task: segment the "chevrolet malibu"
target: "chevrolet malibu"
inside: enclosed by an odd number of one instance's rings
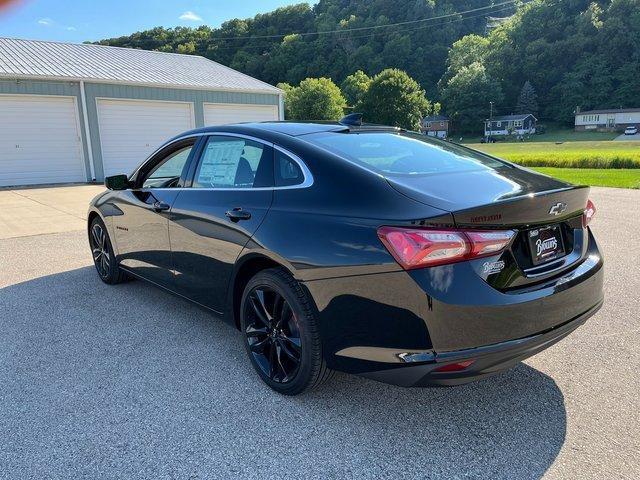
[[[249,123],[192,130],[170,140],[149,157],[131,176],[119,175],[106,178],[107,191],[91,201],[88,219],[88,235],[97,273],[105,283],[114,284],[129,278],[143,279],[208,309],[242,332],[248,357],[260,378],[271,388],[286,395],[300,394],[322,383],[336,370],[402,386],[455,385],[493,375],[563,339],[595,313],[603,303],[603,260],[588,224],[596,212],[587,187],[571,185],[458,145],[395,128],[363,125],[352,117],[340,123]]]

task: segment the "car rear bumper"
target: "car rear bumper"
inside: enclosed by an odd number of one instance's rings
[[[574,266],[558,275],[539,284],[504,292],[495,289],[480,279],[467,262],[406,272],[402,271],[304,282],[318,309],[325,358],[330,368],[404,386],[436,384],[453,385],[481,378],[503,370],[562,339],[597,311],[603,303],[603,260],[593,240],[584,258]],[[441,366],[466,360],[475,361],[462,371],[441,373],[434,371]]]
[[[412,364],[411,357],[403,356],[409,360],[403,367],[361,373],[366,377],[383,382],[407,387],[414,386],[430,386],[434,385],[445,386],[459,385],[491,376],[511,367],[521,361],[544,350],[567,336],[598,311],[603,304],[603,300],[582,314],[564,324],[542,333],[523,338],[486,346],[463,350],[432,354],[433,360],[424,363]],[[440,372],[434,371],[442,366],[473,360],[473,364],[461,371],[449,372]],[[412,358],[420,359],[419,355]]]

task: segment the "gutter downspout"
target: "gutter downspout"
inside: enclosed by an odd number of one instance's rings
[[[85,136],[86,140],[89,162],[91,178],[92,182],[96,180],[95,170],[91,140],[89,128],[88,116],[86,103],[85,88],[84,81],[79,82],[80,86],[81,104],[83,115]]]
[[[281,92],[278,96],[279,97],[278,110],[279,116],[279,120],[285,120],[284,107],[284,96]]]

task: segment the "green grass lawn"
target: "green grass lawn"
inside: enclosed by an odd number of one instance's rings
[[[584,141],[558,144],[554,142],[535,142],[480,144],[468,144],[467,146],[536,170],[540,172],[575,184],[627,188],[640,188],[640,142]]]
[[[552,142],[535,142],[480,144],[468,144],[467,146],[510,161],[529,167],[587,168],[640,168],[640,142],[588,141],[590,142],[571,142],[559,144]]]
[[[627,188],[640,189],[640,169],[588,169],[566,168],[553,168],[537,167],[532,169],[553,177],[576,184],[596,186]]]
[[[542,134],[537,134],[530,137],[528,141],[537,142],[565,142],[588,141],[608,141],[614,139],[621,134],[618,132],[605,132],[587,131],[577,132],[572,129],[555,130]]]

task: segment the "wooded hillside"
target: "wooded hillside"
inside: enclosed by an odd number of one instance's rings
[[[487,115],[489,100],[495,101],[495,114],[507,114],[516,111],[523,84],[529,81],[536,94],[540,117],[567,123],[572,121],[574,109],[640,107],[640,0],[539,0],[510,2],[503,0],[321,0],[314,6],[300,4],[257,15],[251,19],[226,21],[220,28],[198,27],[157,28],[99,42],[103,44],[202,55],[275,85],[280,82],[295,84],[308,77],[330,77],[338,84],[359,68],[371,76],[388,67],[403,69],[425,89],[429,100],[443,103],[443,112],[455,117],[471,104],[473,117]],[[511,17],[510,19],[486,34],[487,17]]]

